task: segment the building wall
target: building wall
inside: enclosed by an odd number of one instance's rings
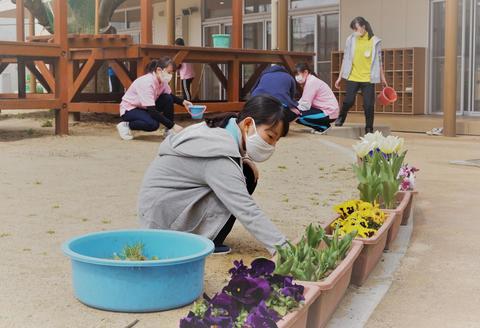
[[[429,0],[340,0],[340,45],[342,50],[346,39],[351,32],[349,25],[352,19],[357,16],[364,16],[371,24],[375,34],[382,38],[384,48],[423,47],[428,47],[428,34]]]
[[[175,12],[176,16],[182,15],[182,10],[191,7],[196,7],[197,11],[188,16],[184,16],[182,17],[188,21],[188,31],[182,36],[188,41],[187,44],[193,46],[201,46],[202,29],[201,28],[201,12],[200,8],[201,4],[201,0],[177,0],[175,3]],[[154,4],[153,9],[153,41],[157,44],[166,44],[167,40],[166,33],[166,27],[165,4],[164,2],[160,3]]]

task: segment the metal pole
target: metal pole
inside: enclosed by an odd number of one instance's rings
[[[456,135],[457,88],[457,49],[458,19],[458,0],[446,0],[445,15],[445,61],[443,97],[444,123],[444,135],[450,137],[455,137]]]

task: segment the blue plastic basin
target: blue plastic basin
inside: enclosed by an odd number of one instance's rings
[[[212,241],[197,235],[175,231],[155,230],[121,230],[94,233],[81,236],[65,242],[62,247],[64,253],[71,258],[73,282],[75,296],[86,305],[105,310],[125,312],[149,312],[165,310],[183,306],[192,302],[199,297],[203,290],[204,284],[204,276],[205,258],[213,252],[214,246]],[[134,244],[142,241],[144,245],[144,255],[149,258],[156,255],[160,260],[150,261],[120,261],[112,259],[114,253],[120,254],[126,244]]]
[[[192,118],[195,119],[202,119],[203,117],[203,115],[206,109],[206,106],[204,105],[193,105],[188,107],[190,113]]]

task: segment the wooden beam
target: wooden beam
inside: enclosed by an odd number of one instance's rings
[[[25,15],[24,4],[24,0],[16,0],[16,40],[19,41],[25,41]]]
[[[174,45],[175,39],[175,1],[173,0],[166,0],[165,8],[166,8],[165,12],[167,21],[167,26],[166,30],[167,36],[167,44],[170,45]]]
[[[47,81],[42,74],[37,68],[34,63],[30,62],[27,62],[26,65],[31,74],[31,75],[33,79],[37,79],[44,88],[46,89],[48,93],[52,93],[52,89]],[[35,92],[35,90],[31,91],[34,92]]]
[[[140,0],[140,12],[141,20],[140,24],[141,26],[141,31],[140,35],[141,43],[145,43],[150,44],[153,42],[152,31],[152,14],[153,10],[152,5],[152,0]]]
[[[73,100],[77,94],[81,92],[102,65],[102,61],[97,61],[92,53],[92,55],[83,66],[76,79],[74,80],[73,85],[68,85],[68,99],[70,103]]]
[[[259,65],[249,79],[245,84],[242,89],[241,94],[242,97],[246,96],[251,90],[252,88],[255,84],[260,76],[263,72],[269,65],[265,63]]]
[[[27,58],[34,58],[39,59],[53,57],[51,58],[56,58],[61,55],[61,51],[58,45],[50,44],[42,44],[36,43],[22,42],[0,41],[0,56],[5,57],[12,57],[21,56]]]
[[[243,42],[243,0],[232,0],[232,34],[231,39],[232,43],[231,48],[238,49],[242,48]]]
[[[239,102],[240,100],[240,83],[241,79],[240,74],[241,70],[240,69],[240,63],[238,60],[234,60],[228,64],[228,89],[227,87],[228,101],[231,102]]]
[[[21,98],[25,98],[26,96],[26,75],[25,62],[23,58],[18,58],[17,60],[18,86],[18,97]]]
[[[445,15],[445,33],[444,37],[445,47],[444,87],[443,97],[444,135],[450,137],[456,137],[456,131],[457,91],[457,48],[458,16],[458,0],[446,0]]]
[[[189,53],[189,51],[187,51],[181,50],[183,51],[179,51],[173,58],[173,60],[177,66],[183,62],[188,55]]]
[[[208,65],[210,66],[213,72],[221,84],[224,89],[227,89],[228,83],[228,81],[221,69],[220,69],[216,63],[209,63]]]
[[[35,17],[31,14],[33,13],[29,13],[29,31],[28,36],[30,37],[34,37],[35,35]],[[30,91],[33,93],[37,92],[36,91],[36,85],[37,87],[36,79],[33,73],[30,76]]]
[[[132,83],[133,82],[126,67],[120,61],[110,60],[108,62],[125,89],[128,89]]]
[[[60,102],[60,106],[56,108],[55,115],[55,133],[61,135],[68,134],[68,77],[67,75],[68,69],[68,14],[67,1],[59,0],[55,0],[54,3],[54,41],[60,48],[60,55],[55,70],[55,86],[56,84],[55,93]]]
[[[0,110],[12,109],[16,110],[29,109],[54,109],[60,107],[61,103],[59,99],[38,99],[32,98],[34,99],[0,99]],[[68,114],[67,117],[68,119]]]
[[[52,72],[43,61],[35,61],[34,63],[38,70],[42,75],[48,84],[53,93],[54,91],[55,93],[55,78]]]
[[[286,51],[288,50],[288,27],[289,23],[288,12],[288,0],[278,0],[278,10],[277,15],[278,19],[277,24],[277,41],[278,49]]]
[[[282,55],[282,60],[285,66],[290,72],[292,74],[296,73],[295,72],[295,66],[296,64],[294,60],[293,60],[291,56],[286,55]]]

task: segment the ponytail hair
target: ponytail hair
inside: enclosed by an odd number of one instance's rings
[[[158,69],[156,68],[164,69],[170,65],[172,65],[175,71],[176,67],[175,63],[170,57],[166,56],[164,56],[159,59],[155,59],[150,62],[145,69],[146,73],[150,73],[154,72]]]
[[[318,77],[316,73],[314,72],[309,64],[305,62],[300,62],[302,63],[297,63],[295,66],[295,70],[299,73],[301,72],[308,71],[308,73],[316,77]]]
[[[350,24],[350,28],[353,30],[355,30],[357,24],[365,29],[369,35],[369,39],[371,39],[374,35],[373,29],[372,28],[369,22],[364,18],[360,16],[353,19]]]
[[[259,95],[251,98],[246,102],[243,109],[238,113],[226,113],[217,115],[205,120],[206,124],[211,128],[225,128],[231,118],[236,118],[237,122],[240,122],[248,117],[252,118],[257,126],[262,125],[276,126],[277,124],[282,123],[282,136],[287,136],[289,129],[289,123],[285,108],[280,101],[273,97],[268,95]]]

